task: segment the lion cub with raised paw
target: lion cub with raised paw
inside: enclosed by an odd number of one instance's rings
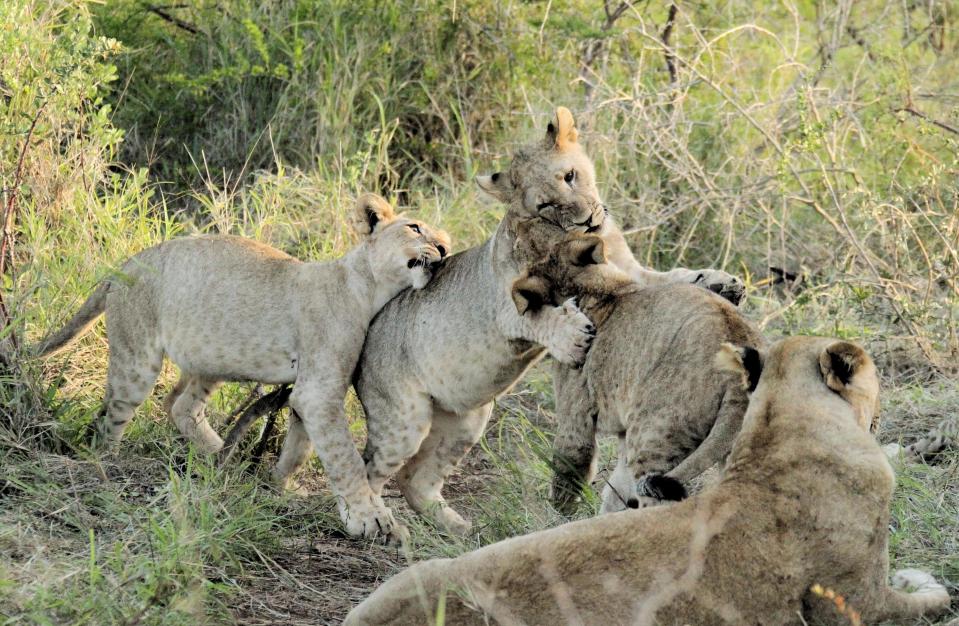
[[[724,342],[764,347],[764,338],[733,304],[715,293],[684,282],[643,288],[607,260],[607,243],[596,235],[572,235],[558,242],[547,256],[529,266],[524,276],[513,283],[512,296],[521,315],[535,314],[540,308],[573,296],[598,329],[593,346],[581,368],[556,366],[563,385],[557,385],[557,435],[554,442],[553,502],[561,512],[571,513],[581,490],[596,474],[597,435],[616,435],[619,439],[619,462],[603,490],[603,514],[686,497],[685,483],[725,458],[739,429],[749,400],[737,377],[714,367],[714,355]]]
[[[346,625],[430,624],[444,595],[446,624],[652,624],[675,625],[851,623],[854,614],[865,624],[941,613],[950,603],[949,593],[926,572],[902,569],[889,580],[887,545],[890,503],[895,481],[889,463],[870,431],[876,418],[879,383],[872,360],[854,343],[828,338],[798,337],[780,341],[765,352],[726,344],[719,361],[740,377],[745,387],[754,387],[744,423],[718,484],[676,505],[619,512],[507,540],[453,559],[438,559],[419,563],[392,578],[349,614]],[[842,604],[822,596],[841,595]]]
[[[382,306],[407,287],[424,288],[450,250],[449,235],[422,222],[396,215],[390,205],[380,197],[369,193],[357,200],[354,220],[362,241],[342,258],[333,261],[305,263],[267,245],[234,236],[209,236],[175,239],[143,251],[125,263],[118,276],[104,279],[65,327],[42,340],[36,350],[42,357],[59,351],[91,327],[101,313],[106,313],[109,345],[109,366],[100,436],[115,446],[139,406],[153,389],[165,355],[181,368],[181,378],[168,400],[173,419],[182,434],[205,452],[216,452],[223,444],[203,414],[207,398],[222,381],[256,381],[269,384],[296,383],[289,401],[295,413],[278,465],[282,467],[316,448],[338,501],[341,516],[350,535],[372,536],[396,525],[390,512],[369,488],[362,459],[355,447],[343,414],[343,402],[371,320]]]

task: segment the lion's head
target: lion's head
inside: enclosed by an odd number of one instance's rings
[[[552,247],[551,251],[539,260],[529,265],[521,276],[512,284],[511,295],[519,313],[534,312],[544,305],[556,305],[572,297],[593,296],[599,298],[616,295],[625,290],[635,289],[636,285],[629,276],[607,261],[605,242],[600,236],[588,234],[571,233]]]
[[[879,382],[876,368],[872,360],[862,347],[854,343],[834,338],[801,336],[783,339],[764,351],[748,346],[724,344],[715,361],[719,368],[741,374],[744,388],[753,395],[751,402],[762,404],[773,399],[785,397],[783,392],[791,387],[796,397],[810,398],[819,393],[835,394],[852,406],[858,425],[863,429],[875,434],[879,426]]]
[[[558,107],[542,142],[523,147],[516,152],[508,171],[477,177],[477,182],[481,189],[502,202],[510,205],[510,209],[520,218],[541,218],[566,231],[597,232],[603,224],[606,212],[596,188],[594,166],[577,141],[578,135],[572,114],[564,107]]]
[[[354,228],[369,247],[371,263],[375,275],[394,279],[401,284],[407,284],[416,289],[425,287],[448,254],[451,244],[449,235],[444,231],[433,227],[421,221],[397,215],[390,204],[379,195],[368,193],[358,198],[354,212]]]

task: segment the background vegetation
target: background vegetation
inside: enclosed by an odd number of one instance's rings
[[[83,432],[98,408],[107,357],[102,330],[90,335],[66,358],[41,362],[16,356],[25,343],[69,317],[99,278],[135,251],[185,232],[229,232],[259,238],[305,259],[337,257],[353,242],[342,216],[359,190],[375,190],[451,231],[460,250],[487,237],[503,212],[475,192],[471,177],[505,165],[514,146],[538,135],[555,104],[573,108],[611,211],[624,223],[637,256],[652,267],[717,266],[745,276],[751,288],[746,312],[770,333],[819,333],[862,339],[882,366],[886,384],[884,441],[915,436],[959,408],[954,375],[959,354],[959,87],[958,8],[949,1],[728,2],[494,2],[226,0],[155,4],[139,0],[24,0],[0,3],[0,196],[4,227],[0,255],[3,338],[12,357],[0,384],[0,619],[12,623],[332,622],[407,558],[457,553],[488,541],[561,522],[545,500],[551,405],[548,377],[539,372],[501,404],[487,438],[451,487],[455,500],[475,516],[477,534],[458,540],[416,527],[414,553],[405,555],[343,539],[318,466],[306,480],[318,495],[298,499],[271,493],[254,467],[216,471],[181,444],[157,407],[172,370],[132,426],[119,457],[97,457],[85,450]],[[894,562],[930,569],[956,592],[959,570],[959,455],[948,453],[935,465],[903,469],[891,533]],[[211,411],[226,416],[249,392],[234,384],[219,394]],[[360,439],[363,424],[351,400],[351,413]]]

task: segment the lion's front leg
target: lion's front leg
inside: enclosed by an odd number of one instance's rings
[[[622,232],[612,219],[607,218],[602,234],[606,246],[609,262],[628,274],[638,283],[643,286],[649,286],[673,283],[689,283],[699,285],[716,293],[738,306],[745,294],[745,288],[742,280],[722,270],[708,269],[693,270],[684,268],[677,268],[666,272],[662,272],[646,268],[639,264],[626,242]]]
[[[553,478],[551,496],[554,507],[563,515],[572,515],[575,511],[584,487],[590,483],[596,472],[597,455],[596,432],[598,410],[588,388],[585,372],[581,369],[575,369],[556,363],[553,374],[557,429],[553,444]]]
[[[339,513],[348,533],[353,536],[371,538],[379,536],[391,543],[400,543],[408,537],[407,529],[397,522],[392,512],[372,490],[367,479],[365,465],[353,441],[343,410],[343,401],[349,382],[348,376],[333,374],[320,375],[301,371],[290,399],[290,405],[299,416],[313,446],[322,463],[332,491],[337,498]]]
[[[481,437],[494,407],[490,403],[460,414],[434,409],[432,424],[428,435],[422,442],[415,456],[409,460],[396,476],[397,483],[407,501],[416,512],[431,519],[442,529],[455,534],[465,534],[471,529],[471,522],[447,504],[442,494],[445,481],[469,451]]]
[[[595,334],[595,326],[579,308],[573,298],[557,306],[544,306],[535,311],[531,310],[521,316],[512,304],[502,307],[497,321],[502,332],[510,339],[521,339],[534,342],[543,346],[560,363],[576,366],[583,363]]]
[[[716,293],[736,306],[745,298],[745,287],[741,279],[722,270],[712,269],[695,269],[678,268],[665,272],[660,272],[640,267],[633,275],[634,279],[644,285],[650,285],[676,283],[688,283],[700,286]]]

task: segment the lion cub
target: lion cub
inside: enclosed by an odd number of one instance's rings
[[[390,579],[350,613],[345,624],[428,624],[444,594],[446,623],[461,625],[495,623],[558,624],[849,624],[855,612],[864,623],[914,618],[944,611],[951,602],[947,590],[928,574],[915,570],[896,571],[889,586],[887,543],[890,503],[895,480],[888,461],[869,430],[875,420],[879,387],[874,363],[858,345],[830,338],[799,337],[782,340],[767,351],[726,345],[719,361],[754,389],[744,421],[719,483],[682,503],[598,517],[503,541],[454,559],[437,559],[419,563]],[[829,590],[845,599],[841,604],[821,597]]]
[[[368,510],[383,506],[369,488],[363,463],[342,414],[343,401],[370,322],[382,306],[407,287],[424,288],[450,249],[449,235],[422,222],[396,215],[390,205],[381,197],[368,193],[357,200],[354,220],[362,241],[342,258],[333,261],[305,263],[267,245],[234,236],[211,236],[174,239],[139,253],[124,264],[119,276],[104,279],[65,327],[43,339],[36,348],[41,357],[62,350],[106,312],[110,353],[101,436],[116,445],[134,413],[154,386],[165,354],[183,373],[170,398],[172,418],[183,435],[205,451],[217,451],[223,442],[204,418],[205,402],[221,381],[256,381],[266,383],[296,383],[289,401],[296,413],[288,438],[278,463],[281,467],[315,448],[323,463],[349,534],[373,535],[376,530],[357,520],[368,518]]]
[[[520,314],[532,314],[545,304],[577,296],[581,308],[597,327],[597,336],[581,370],[558,365],[556,404],[558,427],[554,447],[553,503],[564,513],[572,512],[582,485],[590,482],[596,469],[596,435],[619,436],[619,461],[603,492],[602,512],[607,513],[664,500],[679,500],[687,495],[682,484],[725,458],[740,427],[749,398],[736,377],[713,366],[713,357],[724,341],[763,347],[764,339],[735,306],[715,293],[684,282],[643,288],[607,260],[606,242],[596,235],[572,235],[554,245],[550,253],[528,267],[525,274],[512,285],[512,296]]]

